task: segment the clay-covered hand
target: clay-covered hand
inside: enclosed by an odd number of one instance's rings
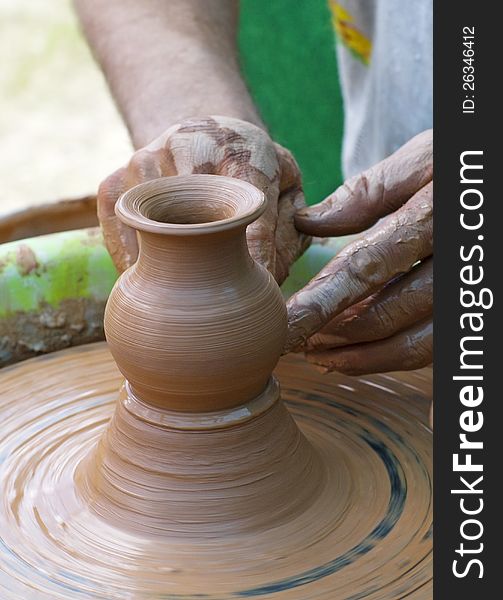
[[[415,137],[387,159],[348,181],[320,204],[298,212],[295,221],[298,229],[310,235],[334,236],[358,233],[371,227],[342,250],[328,265],[288,302],[289,332],[286,350],[305,350],[309,360],[327,371],[335,370],[354,375],[368,373],[419,368],[430,363],[432,359],[433,233],[432,229],[433,191],[432,131],[426,131]]]
[[[250,123],[234,118],[215,116],[189,119],[173,126],[147,146],[137,151],[126,166],[113,173],[101,184],[98,194],[98,215],[109,251],[118,270],[122,272],[137,260],[138,246],[135,232],[124,225],[115,216],[114,207],[119,196],[132,187],[145,181],[165,176],[199,173],[224,175],[241,179],[253,184],[265,193],[268,207],[262,217],[247,229],[248,244],[252,256],[272,273],[280,284],[286,277],[290,266],[309,244],[309,236],[298,231],[294,225],[294,213],[305,205],[299,168],[289,151],[274,143],[265,131]]]

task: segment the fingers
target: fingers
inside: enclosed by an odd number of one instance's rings
[[[278,144],[274,143],[279,164],[280,176],[279,188],[281,192],[295,188],[302,191],[301,171],[293,155],[289,151]],[[304,201],[298,208],[299,211],[306,206]]]
[[[276,274],[276,255],[275,236],[278,218],[276,205],[277,201],[277,191],[273,191],[265,194],[268,200],[267,207],[262,216],[248,227],[246,233],[249,252],[253,259],[269,271],[275,278]]]
[[[266,198],[266,207],[262,216],[247,228],[247,240],[250,253],[253,258],[275,276],[276,272],[276,243],[275,238],[278,220],[279,172],[279,168],[276,157],[268,156],[267,160],[272,162],[276,169],[274,177],[270,179],[266,171],[272,171],[271,165],[263,169],[253,166],[251,162],[247,163],[239,162],[228,162],[220,174],[236,177],[250,183],[262,191]],[[254,162],[258,165],[263,158]]]
[[[304,195],[301,189],[296,188],[292,188],[280,195],[278,202],[278,221],[275,235],[276,259],[275,271],[274,276],[279,285],[285,280],[288,275],[290,266],[296,261],[309,246],[311,239],[310,237],[297,231],[294,224],[293,217],[295,213],[301,206],[305,205]]]
[[[101,188],[100,217],[106,236],[107,245],[118,268],[122,271],[136,261],[138,250],[135,234],[117,220],[113,208],[120,194],[133,186],[145,181],[163,176],[203,173],[229,176],[249,182],[265,194],[267,202],[264,214],[247,229],[248,246],[252,257],[266,268],[281,282],[287,276],[289,265],[308,246],[308,236],[298,233],[293,224],[295,212],[305,206],[299,169],[292,156],[288,151],[273,143],[266,132],[257,126],[237,119],[216,116],[190,119],[172,127],[143,149],[136,152],[127,167],[106,180]],[[285,194],[281,210],[278,205],[280,187]],[[281,219],[282,232],[278,230],[278,219]]]
[[[239,178],[252,184],[264,193],[267,201],[266,208],[262,216],[247,228],[247,240],[250,253],[255,260],[275,276],[276,272],[276,242],[275,238],[278,219],[278,205],[280,170],[275,148],[267,133],[260,128],[239,122],[235,123],[231,120],[223,119],[219,125],[227,130],[228,140],[225,147],[224,158],[217,167],[218,174]]]
[[[433,306],[433,259],[429,258],[403,276],[389,284],[370,297],[347,309],[318,333],[308,339],[306,346],[307,350],[324,350],[357,343],[368,342],[385,338],[407,328],[431,315]]]
[[[364,172],[350,179],[325,200],[316,206],[304,209],[296,215],[295,222],[298,229],[311,235],[324,236],[337,236],[360,232],[371,226],[384,216],[397,209],[416,192],[432,180],[432,133],[431,129],[416,136],[391,156]]]
[[[138,253],[138,244],[135,231],[123,224],[115,214],[115,204],[120,195],[128,189],[126,168],[121,168],[102,182],[99,188],[97,198],[97,211],[106,246],[117,269],[121,273],[131,266],[136,261]]]
[[[290,267],[303,253],[310,246],[311,238],[295,229],[294,217],[297,212],[306,206],[304,194],[302,188],[301,172],[292,154],[287,150],[278,144],[274,144],[278,159],[281,177],[279,183],[280,195],[278,201],[278,217],[275,237],[276,255],[275,278],[279,285],[288,277]]]
[[[252,257],[266,268],[274,275],[276,271],[275,262],[276,257],[275,236],[277,226],[280,171],[275,146],[265,131],[255,125],[233,118],[215,116],[185,120],[181,126],[171,131],[165,141],[166,152],[171,156],[177,174],[206,173],[222,175],[237,178],[253,184],[265,194],[267,201],[266,209],[263,215],[247,229],[248,246]]]
[[[311,352],[307,354],[308,361],[322,368],[325,372],[338,371],[350,375],[358,375],[399,370],[409,370],[421,368],[431,363],[433,352],[433,324],[431,318],[428,319],[408,329],[383,340],[349,346],[340,349]]]
[[[408,272],[416,262],[431,255],[433,249],[432,230],[433,194],[431,182],[413,196],[407,203],[394,213],[386,217],[362,238],[350,244],[340,253],[313,279],[290,299],[287,305],[289,318],[289,329],[285,352],[302,347],[309,337],[318,331],[340,312],[376,291],[397,275]]]
[[[173,169],[165,151],[161,148],[156,150],[149,148],[145,148],[134,153],[127,166],[118,170],[102,182],[99,188],[97,202],[98,216],[103,232],[106,245],[109,252],[118,271],[122,272],[134,264],[138,256],[138,244],[136,232],[121,222],[115,215],[115,205],[118,199],[125,191],[142,182],[173,174]]]
[[[237,120],[216,117],[220,126],[220,135],[225,137],[225,149],[223,159],[217,166],[216,173],[233,177],[249,182],[264,193],[267,201],[266,208],[262,216],[247,228],[247,240],[250,253],[255,260],[276,276],[276,249],[275,236],[277,228],[280,170],[275,148],[267,133],[258,127]]]

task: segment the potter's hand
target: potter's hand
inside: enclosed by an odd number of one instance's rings
[[[319,205],[300,211],[295,220],[297,227],[308,234],[322,236],[342,235],[360,232],[368,227],[374,226],[346,247],[305,287],[292,297],[288,304],[289,324],[288,350],[305,350],[310,361],[329,371],[335,370],[354,375],[367,373],[420,368],[432,361],[432,219],[433,197],[432,166],[432,131],[427,131],[415,137],[393,155],[367,171],[349,180]]]
[[[98,194],[98,216],[104,232],[106,244],[119,271],[123,271],[136,261],[138,249],[135,233],[118,220],[114,212],[114,206],[120,195],[133,186],[145,181],[165,176],[199,173],[224,175],[241,179],[253,184],[265,193],[267,200],[267,207],[263,216],[247,229],[248,246],[253,257],[270,271],[280,283],[286,278],[290,266],[308,245],[310,237],[297,231],[294,225],[294,213],[305,205],[299,169],[291,154],[285,149],[274,143],[263,129],[239,119],[224,117],[206,117],[189,119],[170,128],[146,147],[136,152],[128,164],[111,175],[101,184]]]

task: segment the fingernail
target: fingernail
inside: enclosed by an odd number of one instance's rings
[[[303,218],[312,219],[321,218],[328,212],[333,213],[331,212],[343,210],[339,203],[332,200],[333,196],[329,196],[329,197],[319,204],[299,210],[296,214],[296,217]]]

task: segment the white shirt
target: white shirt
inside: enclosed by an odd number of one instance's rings
[[[345,115],[343,150],[343,169],[345,178],[358,173],[386,157],[419,132],[432,127],[433,117],[432,95],[433,81],[433,59],[432,43],[433,31],[432,0],[329,0],[337,36],[337,51]]]

